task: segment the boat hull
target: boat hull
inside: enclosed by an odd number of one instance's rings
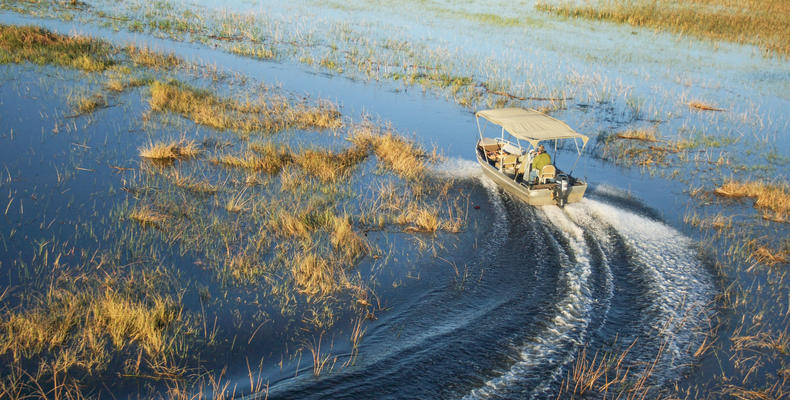
[[[483,170],[484,174],[490,178],[509,193],[528,204],[535,206],[552,205],[558,204],[554,196],[554,191],[550,188],[535,188],[531,189],[515,181],[492,166],[478,155],[477,160]],[[584,182],[578,182],[571,187],[565,203],[572,203],[581,201],[588,185]]]

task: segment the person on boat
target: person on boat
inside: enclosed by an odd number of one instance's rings
[[[530,180],[536,179],[544,166],[551,164],[551,158],[549,154],[545,150],[544,145],[539,145],[537,152],[532,161],[532,168],[530,172]]]

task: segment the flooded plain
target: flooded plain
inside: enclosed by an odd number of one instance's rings
[[[35,25],[63,35],[81,35],[101,40],[105,67],[87,68],[84,61],[32,63],[6,60],[0,71],[0,192],[3,196],[0,257],[2,317],[2,396],[229,398],[607,398],[620,393],[651,398],[715,398],[760,393],[779,398],[787,394],[789,220],[753,206],[753,200],[717,196],[715,191],[729,179],[785,184],[789,160],[790,63],[749,46],[705,41],[630,27],[556,17],[535,10],[534,4],[411,2],[405,7],[369,2],[210,3],[82,2],[2,3],[3,26]],[[584,201],[563,207],[530,207],[509,196],[481,174],[472,150],[477,134],[473,110],[505,106],[531,107],[548,113],[592,138],[575,170],[591,184]],[[553,156],[560,166],[573,163],[574,151],[560,148]],[[650,141],[629,139],[635,132],[649,132]]]

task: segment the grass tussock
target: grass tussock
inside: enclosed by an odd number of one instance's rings
[[[350,131],[349,140],[360,148],[370,146],[379,160],[383,163],[386,168],[407,179],[417,179],[425,174],[428,155],[418,145],[396,134],[390,130],[381,132],[371,124],[363,124]]]
[[[295,282],[300,292],[309,296],[324,296],[329,295],[339,288],[339,281],[336,277],[337,272],[331,260],[311,250],[305,250],[295,256],[291,271]]]
[[[790,35],[790,3],[783,1],[748,0],[737,2],[718,0],[693,1],[689,0],[666,0],[658,1],[638,0],[625,2],[609,0],[602,0],[592,3],[553,3],[541,2],[536,5],[537,9],[566,17],[608,21],[696,36],[705,38],[758,45],[769,54],[790,55],[790,43],[787,39]]]
[[[658,140],[655,130],[629,130],[615,134],[616,137],[622,139],[643,141],[644,142],[657,142]]]
[[[59,289],[52,289],[29,307],[5,312],[0,323],[0,355],[7,354],[16,362],[23,360],[44,360],[41,355],[47,353],[54,357],[58,369],[65,370],[76,367],[89,371],[104,370],[114,358],[126,351],[137,356],[135,349],[150,357],[156,357],[170,351],[173,340],[170,327],[183,320],[181,309],[172,298],[151,295],[138,300],[109,289],[98,293],[93,290]]]
[[[201,151],[198,143],[194,141],[189,141],[181,140],[179,141],[172,141],[168,143],[159,142],[150,144],[146,147],[140,149],[139,152],[140,157],[153,160],[168,161],[188,159],[197,157]]]
[[[351,263],[359,257],[369,252],[370,247],[366,240],[354,231],[353,227],[350,222],[348,216],[336,216],[332,224],[330,237],[330,241],[335,252],[340,255],[347,263]]]
[[[106,106],[106,99],[100,94],[89,96],[81,96],[75,100],[74,104],[75,111],[78,115],[87,114],[94,112],[98,108]]]
[[[395,221],[397,224],[406,226],[405,231],[410,232],[418,232],[433,233],[440,229],[441,225],[439,214],[433,207],[420,207],[414,203],[409,203],[406,209],[397,217]]]
[[[74,68],[89,72],[103,71],[114,64],[111,46],[105,42],[81,36],[66,36],[50,32],[41,28],[29,26],[12,26],[0,25],[0,63],[16,63],[29,62],[41,65],[55,65]]]
[[[240,168],[255,171],[259,171],[271,174],[276,174],[281,171],[284,166],[288,165],[291,161],[290,151],[285,148],[267,147],[259,147],[252,145],[249,149],[255,149],[258,151],[248,151],[241,155],[225,154],[211,159],[211,162],[233,168]]]
[[[129,218],[138,222],[144,225],[158,226],[167,220],[167,216],[159,212],[148,206],[140,206],[129,213]]]
[[[170,70],[182,64],[182,60],[174,55],[172,54],[164,54],[153,51],[146,47],[139,47],[131,45],[125,49],[131,60],[134,64],[160,70]]]
[[[733,180],[728,180],[714,191],[717,195],[725,197],[747,197],[755,199],[754,207],[763,210],[763,218],[773,221],[780,222],[790,222],[790,189],[785,185],[772,184],[759,181],[751,181],[741,182]]]
[[[724,109],[720,108],[708,103],[699,101],[691,101],[686,104],[690,107],[690,108],[698,110],[707,111],[724,111]]]
[[[324,129],[329,128],[333,129],[342,126],[339,112],[331,103],[323,103],[317,106],[310,106],[303,104],[292,105],[283,97],[274,96],[264,101],[240,101],[233,99],[219,97],[209,91],[197,89],[178,82],[166,82],[156,81],[150,86],[151,97],[149,102],[153,110],[175,112],[199,124],[222,130],[231,130],[243,133],[260,132],[275,132],[293,128],[304,129],[313,128]]]
[[[758,239],[752,239],[745,243],[745,247],[749,250],[749,258],[757,263],[769,266],[775,266],[781,264],[786,264],[790,263],[790,252],[786,250],[772,248],[767,245]]]
[[[302,168],[307,173],[317,177],[324,182],[335,182],[340,179],[348,178],[352,169],[361,162],[369,155],[368,146],[355,146],[338,153],[333,152],[329,150],[305,150],[294,157],[294,162]]]
[[[182,174],[175,169],[168,177],[172,184],[180,188],[196,194],[207,195],[211,195],[215,194],[219,191],[219,187],[206,180],[200,180],[190,176],[180,175]]]

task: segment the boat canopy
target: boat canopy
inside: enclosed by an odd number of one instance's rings
[[[530,142],[533,147],[537,147],[539,142],[544,140],[565,139],[573,139],[580,138],[583,143],[582,149],[586,145],[589,138],[576,132],[565,123],[543,113],[532,109],[512,108],[503,108],[499,109],[483,110],[476,113],[476,117],[482,117],[491,122],[498,125],[515,137]]]

